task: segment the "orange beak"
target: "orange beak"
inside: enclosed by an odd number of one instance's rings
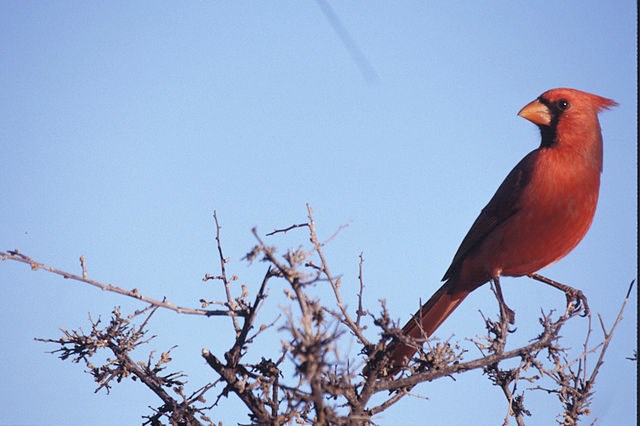
[[[519,111],[518,115],[530,121],[535,124],[543,126],[549,126],[551,122],[551,113],[549,110],[549,108],[538,100],[534,100],[528,104]]]

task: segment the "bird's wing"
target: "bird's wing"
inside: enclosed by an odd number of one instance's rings
[[[531,178],[531,174],[539,150],[534,150],[522,159],[506,177],[489,202],[483,209],[464,238],[442,280],[448,280],[457,272],[466,256],[496,228],[519,210],[523,192]]]

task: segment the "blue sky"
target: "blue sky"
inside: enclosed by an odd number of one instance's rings
[[[593,309],[610,325],[637,270],[636,3],[631,1],[495,2],[332,2],[333,8],[378,76],[367,80],[315,2],[72,2],[3,1],[0,5],[0,123],[1,162],[0,245],[3,250],[16,248],[46,263],[78,272],[78,257],[84,254],[92,278],[193,307],[201,297],[222,299],[221,288],[200,282],[204,273],[217,273],[212,214],[215,208],[223,227],[224,249],[234,273],[252,287],[264,271],[263,265],[248,266],[240,260],[254,242],[249,229],[256,225],[263,233],[306,220],[305,202],[312,204],[321,236],[329,237],[341,224],[350,223],[325,249],[334,272],[344,274],[346,297],[354,304],[358,254],[364,252],[367,307],[376,313],[379,299],[385,298],[393,317],[404,321],[435,290],[465,232],[511,168],[540,141],[537,128],[515,113],[547,88],[572,87],[615,99],[621,106],[601,114],[605,154],[600,201],[593,226],[584,241],[568,257],[543,271],[545,275],[585,290]],[[2,338],[4,349],[0,352],[1,400],[0,424],[136,424],[157,400],[136,383],[122,383],[108,396],[93,394],[94,384],[79,365],[59,361],[32,337],[57,337],[59,328],[87,327],[87,314],[107,316],[115,304],[132,311],[141,305],[5,261],[0,265]],[[430,400],[407,398],[375,420],[381,425],[422,424],[426,416],[436,424],[500,424],[506,407],[500,392],[478,373],[416,389]],[[627,358],[636,346],[637,303],[634,296],[612,343],[596,387],[593,415],[602,424],[636,424],[636,367]],[[199,356],[202,347],[221,352],[232,340],[226,320],[188,318],[161,312],[151,326],[160,336],[150,349],[163,350],[176,343],[175,366],[192,374],[193,389],[215,378]],[[539,309],[562,308],[564,295],[523,278],[504,280],[505,296],[517,313],[519,340],[535,336]],[[487,286],[472,294],[437,333],[461,339],[483,332],[479,310],[493,315],[496,305]],[[530,393],[531,424],[551,424],[560,406],[546,395]],[[247,421],[238,402],[225,399],[211,417],[229,424]],[[281,247],[307,243],[303,232],[271,240]],[[586,321],[566,332],[569,345],[582,345]],[[282,306],[275,288],[273,304],[263,312],[267,323]],[[274,344],[256,347],[268,353]]]

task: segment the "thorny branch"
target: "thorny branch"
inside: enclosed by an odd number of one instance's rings
[[[244,306],[242,297],[234,300],[231,294],[230,286],[232,281],[236,281],[238,277],[234,276],[229,279],[226,272],[226,265],[228,261],[223,254],[220,236],[221,227],[218,220],[216,211],[214,211],[213,216],[215,223],[216,231],[216,235],[215,237],[221,271],[220,275],[214,276],[207,274],[204,276],[203,281],[207,281],[213,279],[218,279],[222,281],[224,286],[226,298],[226,306],[230,309],[230,313],[237,311],[240,304],[242,312],[246,312],[246,306]],[[240,327],[235,315],[231,314],[232,322],[237,336],[240,332]]]
[[[90,318],[91,332],[87,334],[81,331],[72,331],[62,330],[63,337],[56,339],[35,339],[42,342],[58,344],[59,348],[53,351],[63,360],[69,359],[75,363],[84,362],[98,386],[96,392],[104,388],[109,393],[114,381],[119,382],[128,377],[141,382],[148,388],[162,401],[162,405],[156,409],[152,416],[147,416],[147,421],[143,424],[159,424],[161,418],[167,418],[171,424],[182,424],[197,425],[201,424],[196,416],[200,415],[202,419],[208,419],[203,413],[205,409],[200,402],[208,389],[204,389],[190,397],[186,397],[183,392],[185,375],[180,372],[162,374],[171,360],[171,349],[162,353],[156,362],[152,351],[146,362],[135,361],[130,354],[138,347],[151,341],[155,336],[147,337],[147,323],[158,308],[157,306],[147,316],[138,327],[130,319],[123,317],[118,307],[113,310],[110,322],[103,326],[101,320],[94,321]],[[105,364],[96,367],[90,359],[100,350],[109,350],[115,358],[108,358]],[[171,396],[172,391],[178,398]]]
[[[604,340],[590,348],[591,319],[582,352],[577,358],[571,358],[567,349],[561,346],[560,330],[578,314],[576,298],[562,314],[543,313],[540,319],[541,332],[522,347],[509,348],[511,312],[501,302],[497,321],[484,317],[487,334],[470,340],[480,354],[476,359],[467,360],[469,349],[455,342],[426,339],[416,340],[401,335],[400,330],[392,320],[383,299],[379,314],[371,314],[364,305],[364,256],[359,254],[357,282],[344,284],[343,277],[332,275],[324,250],[344,226],[323,242],[319,239],[312,209],[307,205],[307,222],[275,230],[266,236],[271,237],[293,230],[307,229],[310,246],[291,249],[280,255],[253,229],[257,243],[244,258],[249,262],[258,261],[268,264],[263,279],[256,285],[233,286],[238,277],[229,273],[230,259],[223,255],[220,222],[214,211],[215,237],[220,274],[204,276],[204,281],[220,281],[224,289],[224,301],[201,301],[203,309],[186,308],[141,295],[136,289],[130,291],[90,279],[84,257],[80,257],[81,275],[72,274],[38,262],[15,250],[0,253],[0,261],[17,261],[45,271],[143,301],[147,306],[126,317],[114,308],[109,325],[90,319],[91,333],[62,330],[62,338],[38,340],[59,345],[55,351],[60,358],[85,363],[99,388],[108,392],[113,384],[129,377],[142,383],[160,399],[161,405],[145,418],[145,424],[213,424],[210,417],[224,398],[235,396],[245,405],[251,424],[283,425],[288,424],[374,425],[374,417],[413,393],[416,385],[480,369],[506,398],[506,415],[502,423],[507,425],[512,417],[519,426],[532,414],[525,405],[525,393],[542,390],[557,396],[564,406],[557,423],[574,426],[590,412],[595,380],[614,332],[621,319],[629,294],[622,305],[619,315],[609,330],[598,316]],[[201,355],[216,374],[215,379],[189,394],[185,392],[187,374],[164,372],[171,360],[171,349],[164,351],[156,361],[152,350],[146,362],[134,361],[131,351],[153,340],[146,335],[153,315],[159,308],[192,315],[231,317],[230,330],[235,339],[226,350],[217,339],[215,348],[203,349]],[[413,361],[396,373],[391,369],[386,350],[392,338],[420,347]],[[283,314],[264,322],[262,308],[269,299],[269,288],[282,288],[290,306],[279,306]],[[277,328],[281,341],[267,352],[254,346],[269,328]],[[106,350],[115,355],[100,365],[95,365],[94,354]],[[328,286],[333,298],[322,300],[313,293]],[[347,350],[347,336],[355,336],[356,354]],[[205,397],[214,387],[218,392],[213,403],[206,405]],[[587,371],[587,359],[597,352],[597,359],[591,370]],[[341,290],[346,287],[354,291],[355,299],[343,297]],[[224,310],[204,309],[211,304],[225,306]],[[542,378],[550,379],[552,386],[542,385]],[[249,297],[251,287],[258,289],[253,297]],[[348,301],[357,307],[352,315]]]
[[[174,305],[165,298],[159,300],[142,295],[137,288],[130,290],[126,290],[112,284],[105,284],[88,278],[84,256],[80,257],[82,272],[81,276],[68,272],[40,263],[16,250],[9,250],[5,252],[0,251],[0,262],[7,260],[11,260],[22,263],[28,264],[33,271],[42,270],[61,276],[66,279],[70,279],[88,284],[106,291],[112,292],[143,301],[152,305],[173,311],[181,314],[209,316],[244,316],[247,314],[243,311],[223,310],[212,310],[192,308],[188,308]]]
[[[540,364],[534,364],[540,373],[552,379],[556,386],[555,388],[545,388],[537,385],[531,389],[542,390],[556,395],[564,407],[564,411],[559,415],[558,423],[564,426],[572,426],[577,425],[580,418],[591,413],[590,405],[594,394],[594,384],[604,362],[604,357],[613,336],[615,330],[621,321],[624,310],[628,302],[631,291],[635,283],[635,280],[630,283],[625,299],[611,328],[607,330],[602,317],[597,315],[603,336],[603,341],[590,348],[589,343],[592,331],[591,316],[589,316],[589,324],[583,347],[583,351],[576,359],[568,361],[562,353],[550,352],[548,356],[553,362],[553,368],[549,369]],[[598,352],[598,358],[590,373],[587,368],[588,355]]]

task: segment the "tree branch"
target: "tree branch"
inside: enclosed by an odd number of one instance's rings
[[[193,308],[188,308],[175,305],[169,302],[166,298],[159,300],[144,296],[137,289],[129,290],[110,284],[104,284],[86,277],[86,272],[84,260],[81,263],[83,270],[81,276],[52,267],[36,261],[28,256],[21,253],[17,250],[10,250],[6,252],[0,252],[0,261],[11,260],[29,265],[33,271],[42,270],[61,276],[64,278],[88,284],[104,291],[108,291],[143,301],[152,305],[173,311],[182,314],[208,316],[244,316],[248,314],[244,311],[222,310],[212,310]]]

